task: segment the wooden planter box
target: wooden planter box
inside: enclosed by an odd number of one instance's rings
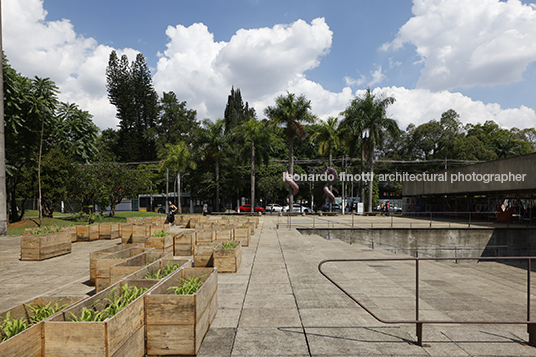
[[[173,254],[174,250],[174,238],[171,234],[165,237],[148,237],[145,242],[145,247],[148,248],[153,248],[158,252],[167,252]]]
[[[162,232],[160,231],[164,230],[164,232],[169,233],[170,231],[170,225],[158,224],[150,224],[148,228],[148,232],[149,236],[152,236],[157,233]]]
[[[142,225],[133,225],[132,228],[132,242],[130,243],[140,243],[145,244],[145,241],[150,234],[150,225],[144,224],[140,224]]]
[[[124,279],[134,279],[132,280],[146,279],[147,274],[150,272],[155,272],[166,267],[169,264],[178,264],[181,266],[175,270],[186,268],[191,268],[193,265],[193,259],[176,259],[171,256],[166,256],[145,266],[128,276]]]
[[[91,225],[80,225],[76,226],[76,229],[77,241],[91,241],[98,240],[99,238],[99,226],[98,224],[95,224]]]
[[[223,229],[215,232],[215,241],[219,242],[223,242],[223,241],[227,242],[233,240],[234,235],[233,230],[234,229],[227,226]]]
[[[144,333],[145,293],[114,316],[101,322],[75,322],[69,321],[70,314],[68,313],[58,315],[44,323],[44,356],[98,356],[106,357],[119,356],[144,357]],[[113,287],[128,284],[129,286],[144,287],[151,289],[159,281],[153,280],[130,280],[126,279],[68,309],[79,317],[83,307],[91,308],[97,300],[108,298]]]
[[[39,357],[43,356],[42,345],[44,320],[31,326],[25,330],[9,339],[0,343],[0,356],[10,356]],[[51,302],[52,306],[57,300],[60,305],[68,304],[64,310],[81,300],[86,298],[86,296],[72,297],[50,296],[42,296],[26,302],[24,304],[39,304],[43,306]],[[0,318],[5,318],[6,314],[10,311],[10,316],[17,319],[27,316],[26,310],[31,317],[32,313],[31,308],[24,309],[23,303],[15,307],[0,313]],[[53,318],[56,314],[51,316],[47,319]]]
[[[147,355],[194,355],[198,352],[202,342],[217,312],[217,270],[213,268],[184,268],[171,275],[146,295],[146,333]],[[181,295],[169,294],[167,289],[172,286],[179,286],[181,277],[186,279],[192,277],[201,277],[205,284],[193,295]]]
[[[52,233],[40,235],[27,235],[21,237],[21,260],[25,261],[30,260],[40,261],[46,259],[62,255],[71,253],[71,234],[64,232],[59,232],[55,233]]]
[[[213,267],[213,254],[214,248],[217,244],[217,242],[210,243],[206,243],[196,244],[194,247],[194,267]]]
[[[95,281],[96,292],[98,292],[109,286],[110,286],[110,267],[119,263],[123,262],[132,257],[141,254],[155,250],[144,248],[128,248],[130,249],[123,250],[107,255],[96,260]]]
[[[123,244],[132,243],[133,224],[127,223],[121,223],[120,226],[120,236]]]
[[[63,226],[65,227],[61,227],[61,232],[64,232],[69,234],[71,239],[72,244],[73,243],[77,241],[76,226]]]
[[[234,239],[236,240],[240,240],[242,246],[245,247],[249,247],[250,231],[249,227],[238,227],[234,229]]]
[[[195,230],[191,229],[185,229],[180,231],[174,237],[174,256],[189,256],[193,255],[193,247],[195,244]]]
[[[206,229],[208,230],[199,230],[195,232],[195,244],[208,243],[215,241],[215,231]]]
[[[254,234],[255,232],[255,223],[253,222],[246,222],[242,225],[245,226],[246,226],[250,228],[250,236]]]
[[[221,243],[217,245],[214,249],[214,267],[218,269],[218,272],[223,273],[236,273],[241,263],[242,258],[241,249],[241,242],[237,240],[238,244],[234,249],[223,249]]]
[[[110,269],[109,285],[114,284],[122,279],[127,277],[133,274],[151,264],[165,258],[168,260],[172,259],[172,253],[165,253],[143,252],[124,261],[111,266]],[[100,287],[96,292],[102,291],[106,287]]]
[[[120,244],[104,249],[90,253],[90,285],[93,286],[95,285],[96,273],[96,265],[97,259],[102,258],[110,254],[131,248],[136,246],[132,244]],[[138,246],[142,248],[144,247]]]
[[[115,239],[120,237],[119,228],[119,224],[117,223],[109,223],[107,224],[99,224],[99,238],[102,239]]]

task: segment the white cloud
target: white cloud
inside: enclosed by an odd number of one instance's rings
[[[288,91],[306,95],[312,102],[313,112],[323,119],[337,115],[346,108],[353,96],[351,86],[382,80],[385,75],[379,66],[368,75],[357,79],[345,78],[346,86],[339,92],[332,92],[306,77],[307,71],[320,65],[320,59],[330,51],[333,34],[322,17],[308,23],[300,20],[288,25],[276,25],[271,28],[240,30],[227,42],[217,42],[204,24],[169,26],[166,32],[169,38],[166,51],[160,54],[154,78],[155,86],[161,96],[162,91],[175,91],[180,99],[188,101],[188,107],[197,110],[199,119],[207,117],[214,119],[222,116],[231,85],[241,89],[243,96],[256,110],[261,118],[266,106],[274,104],[275,97]],[[94,115],[94,121],[101,128],[116,127],[115,108],[108,102],[105,84],[105,71],[109,55],[114,48],[99,44],[93,39],[78,35],[69,20],[47,21],[41,0],[3,0],[4,47],[11,65],[25,76],[51,77],[60,87],[62,101],[74,102]],[[526,107],[503,109],[497,104],[485,104],[460,94],[443,91],[435,93],[427,89],[408,89],[397,87],[383,88],[397,98],[397,102],[389,109],[404,129],[411,122],[418,124],[440,117],[441,113],[451,108],[457,111],[464,122],[481,122],[491,119],[506,127],[516,126],[521,127],[536,126],[536,115],[534,110]],[[503,5],[519,10],[516,18],[520,28],[529,28],[528,20],[522,20],[534,14],[514,0]],[[388,46],[393,48],[411,40],[416,41],[414,32],[402,29],[397,38]],[[424,21],[421,15],[429,1],[416,1],[415,10],[416,16],[409,21]],[[126,54],[132,61],[138,51],[132,49],[116,50],[119,55]],[[437,67],[440,73],[453,73],[452,64],[447,60],[444,66]],[[429,43],[428,30],[419,33]],[[524,51],[530,52],[531,44],[526,42]],[[430,32],[439,36],[438,30],[433,27]],[[452,46],[452,52],[460,51],[458,46]],[[493,5],[496,1],[480,0]],[[437,0],[438,7],[444,6],[442,1]],[[448,57],[446,46],[442,55]],[[484,11],[477,8],[476,16]],[[451,24],[457,24],[456,19],[452,19]],[[523,51],[517,47],[511,51]],[[430,64],[428,56],[425,68]],[[427,21],[426,26],[435,25]],[[389,61],[396,66],[401,64]],[[494,15],[502,19],[501,14]]]
[[[506,128],[516,127],[521,128],[532,127],[536,126],[536,112],[531,108],[524,106],[518,108],[502,109],[498,103],[485,104],[480,101],[476,101],[460,93],[452,93],[448,91],[434,92],[427,89],[408,89],[401,87],[387,87],[374,89],[374,94],[379,95],[382,93],[389,96],[393,96],[396,100],[394,104],[390,106],[388,111],[391,117],[397,120],[401,129],[405,129],[411,122],[417,126],[433,119],[437,120],[440,119],[442,113],[450,109],[454,109],[460,116],[460,120],[465,124],[470,123],[483,123],[488,120],[492,120]],[[356,94],[361,96],[362,92],[359,90]]]
[[[214,42],[214,37],[203,24],[194,24],[189,27],[182,26],[168,27],[166,33],[169,38],[168,47],[159,60],[154,80],[156,89],[167,91],[172,90],[188,101],[189,105],[196,107],[201,118],[208,116],[212,119],[222,116],[228,94],[232,85],[240,89],[244,98],[250,102],[273,101],[275,93],[286,89],[289,83],[296,79],[306,71],[319,65],[321,56],[327,53],[331,45],[332,33],[323,18],[316,18],[309,25],[301,19],[289,25],[276,25],[271,28],[263,28],[237,31],[228,42]]]
[[[509,0],[505,2],[497,0],[480,0],[476,1],[458,0],[414,0],[413,17],[400,28],[396,38],[391,42],[382,46],[382,50],[399,49],[406,43],[414,45],[424,64],[417,87],[430,89],[436,91],[461,87],[483,86],[516,82],[522,80],[522,75],[528,64],[536,60],[536,9],[532,6],[523,4],[518,0]]]
[[[386,80],[386,76],[382,71],[382,67],[381,65],[377,65],[377,69],[371,72],[371,76],[372,78],[370,82],[368,84],[369,86],[373,86],[378,84],[382,82],[385,78]]]

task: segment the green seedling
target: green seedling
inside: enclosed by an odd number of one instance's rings
[[[167,291],[172,290],[174,294],[179,295],[189,295],[194,294],[200,289],[204,282],[202,280],[203,277],[192,277],[187,279],[181,278],[179,286],[173,286],[168,288]]]
[[[171,234],[169,232],[165,232],[163,228],[162,230],[154,233],[153,236],[154,237],[165,237]]]
[[[0,324],[0,343],[12,337],[28,328],[30,326],[27,321],[24,317],[17,319],[13,318],[10,314],[10,312],[8,312],[3,320],[2,324]]]
[[[61,227],[51,226],[49,227],[40,227],[36,228],[29,233],[32,235],[39,235],[43,234],[56,233],[61,231]]]
[[[237,247],[238,245],[238,241],[231,241],[229,242],[222,242],[222,246],[221,244],[222,249],[233,249]]]
[[[32,324],[35,324],[56,313],[62,310],[70,304],[65,304],[60,306],[57,300],[53,305],[51,300],[47,305],[36,304],[34,307],[32,304],[23,304],[24,309],[29,322]],[[32,314],[31,316],[28,312],[28,307],[31,310]]]
[[[139,288],[135,286],[129,286],[126,284],[121,287],[117,286],[112,289],[108,298],[100,299],[95,302],[91,308],[84,307],[80,316],[77,316],[69,310],[71,316],[70,321],[77,322],[88,322],[103,321],[114,316],[119,312],[144,293],[148,288]],[[117,290],[119,290],[119,294],[115,294]],[[104,308],[100,307],[104,304]],[[64,320],[66,319],[64,314]]]
[[[144,279],[161,279],[169,275],[180,267],[180,264],[176,263],[172,264],[169,260],[165,268],[161,269],[159,269],[155,272],[156,271],[151,271],[147,273]]]

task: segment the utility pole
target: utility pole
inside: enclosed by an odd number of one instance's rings
[[[2,14],[1,10],[2,6],[0,1],[0,51],[2,55],[0,58],[0,236],[7,235],[7,210],[6,182],[5,159],[5,147],[4,112],[4,104],[3,97],[4,99],[3,78],[3,55],[2,32],[2,24],[1,20]]]

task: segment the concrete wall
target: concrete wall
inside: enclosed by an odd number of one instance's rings
[[[407,181],[403,182],[403,196],[415,196],[460,193],[472,193],[481,192],[486,193],[496,191],[531,190],[536,189],[536,153],[506,159],[498,160],[440,171],[435,174],[445,175],[446,181],[439,181],[440,175],[435,176],[436,181]],[[474,180],[479,177],[476,175],[488,175],[488,179],[490,178],[494,179],[486,184],[484,176],[480,177],[480,180]],[[509,180],[501,182],[495,180],[505,178],[497,175],[507,175]],[[464,180],[467,175],[471,176],[471,180]],[[461,181],[462,176],[465,178]]]
[[[467,257],[498,256],[500,251],[500,256],[536,256],[536,229],[526,228],[511,229],[507,228],[486,228],[436,229],[432,228],[424,229],[391,229],[387,228],[369,229],[297,229],[303,234],[315,234],[328,239],[339,239],[350,244],[359,243],[375,249],[384,249],[396,253],[402,253],[414,256],[417,251],[420,257]],[[495,246],[509,246],[499,248]]]

